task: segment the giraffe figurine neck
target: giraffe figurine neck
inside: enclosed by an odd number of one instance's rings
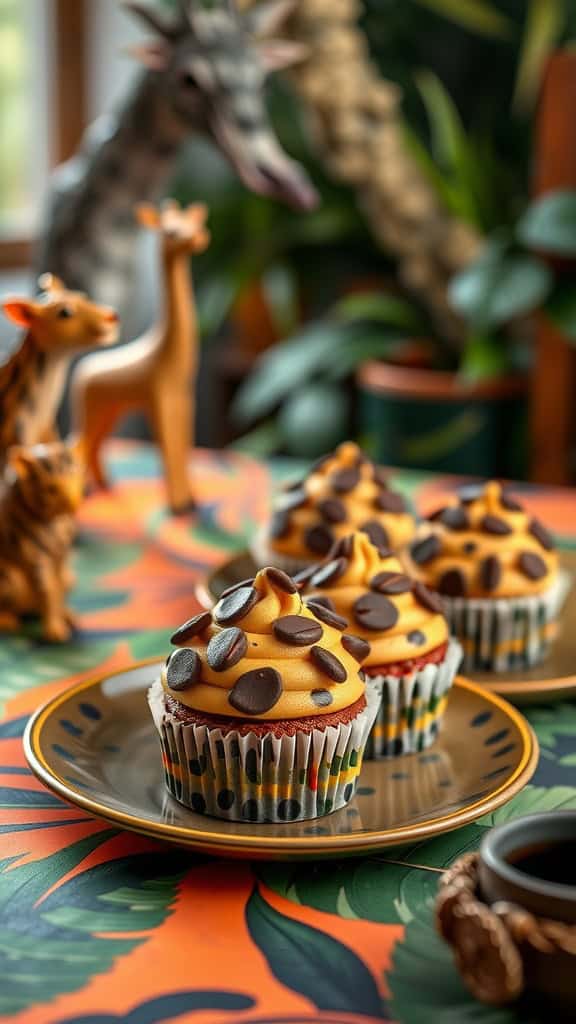
[[[162,258],[162,268],[164,299],[164,310],[159,342],[165,356],[179,365],[182,373],[190,374],[197,362],[196,353],[198,338],[198,332],[189,251],[171,252],[163,245]]]

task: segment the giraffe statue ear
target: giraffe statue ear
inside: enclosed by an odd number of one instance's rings
[[[261,62],[266,72],[270,72],[280,70],[301,62],[309,56],[310,50],[306,44],[295,41],[277,39],[265,39],[257,43],[257,47]]]
[[[21,327],[29,328],[34,320],[37,309],[37,305],[34,301],[27,299],[8,299],[2,302],[2,308],[7,318],[12,322]]]
[[[135,206],[134,210],[136,219],[140,225],[151,230],[157,230],[160,226],[161,220],[159,211],[152,203],[142,202]]]
[[[41,291],[49,293],[52,292],[61,292],[66,290],[66,287],[63,281],[55,275],[51,273],[43,273],[38,279],[38,285]]]

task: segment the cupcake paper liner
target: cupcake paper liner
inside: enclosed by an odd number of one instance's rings
[[[371,676],[372,680],[378,683],[381,688],[381,703],[366,746],[365,760],[395,757],[424,750],[432,744],[437,737],[446,705],[448,694],[462,657],[462,648],[456,640],[450,639],[444,660],[437,664],[429,664],[406,676]]]
[[[572,575],[561,569],[557,579],[551,588],[542,594],[520,598],[474,599],[441,597],[445,612],[452,631],[462,643],[464,653],[462,666],[465,671],[494,671],[499,672],[529,667],[538,663],[545,658],[558,632],[557,620],[572,583]]]
[[[218,727],[181,723],[164,711],[164,691],[158,679],[149,690],[148,699],[161,743],[167,789],[178,801],[196,812],[230,820],[269,823],[289,822],[316,818],[341,808],[349,802],[355,791],[368,735],[379,708],[380,688],[377,681],[369,681],[366,690],[367,705],[352,722],[289,736],[242,734],[235,731],[225,733]]]
[[[258,568],[263,568],[269,566],[274,566],[281,569],[291,576],[307,568],[321,559],[321,555],[314,556],[312,552],[308,560],[276,552],[270,547],[267,529],[263,526],[254,536],[250,543],[250,552]]]

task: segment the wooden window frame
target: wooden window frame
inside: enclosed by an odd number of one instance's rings
[[[81,138],[87,119],[87,50],[88,0],[53,0],[53,61],[54,75],[52,87],[52,103],[54,111],[54,126],[49,145],[50,165],[55,166],[67,159],[74,153]],[[0,242],[0,269],[17,269],[30,265],[35,238],[8,237]]]

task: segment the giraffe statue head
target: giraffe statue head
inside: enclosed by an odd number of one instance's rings
[[[201,126],[225,154],[246,186],[255,192],[285,201],[298,208],[310,209],[317,204],[317,194],[302,168],[285,154],[277,140],[267,114],[264,97],[265,79],[269,72],[291,64],[306,57],[306,50],[299,44],[273,37],[296,5],[296,0],[266,0],[245,14],[241,14],[232,0],[178,0],[176,16],[169,17],[142,3],[130,0],[125,5],[154,31],[155,37],[149,42],[133,48],[132,53],[143,65],[163,76],[162,84],[175,111],[196,127]]]
[[[204,203],[194,203],[182,208],[175,200],[167,199],[159,207],[147,202],[139,203],[135,209],[136,218],[142,226],[160,234],[164,250],[167,255],[190,255],[204,252],[210,242],[210,234],[206,226],[208,210]]]

